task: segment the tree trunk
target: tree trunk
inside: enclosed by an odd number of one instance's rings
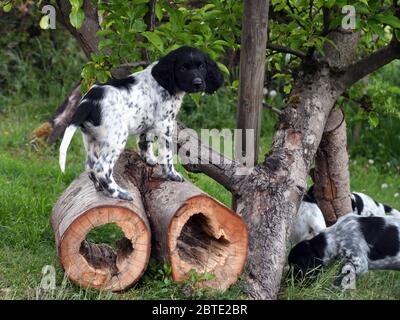
[[[123,164],[125,160],[121,158],[114,170],[114,176],[119,183],[125,186],[134,197],[136,201],[132,202],[122,201],[108,197],[102,193],[96,191],[92,182],[89,178],[87,172],[82,173],[66,190],[54,206],[51,219],[51,224],[55,234],[56,244],[60,261],[69,278],[74,282],[84,287],[106,290],[119,291],[126,289],[139,279],[146,269],[150,255],[150,229],[139,191],[136,187],[127,177]],[[105,244],[94,244],[84,239],[92,229],[105,224],[115,224],[124,232],[124,237],[116,242],[117,250]]]
[[[249,254],[248,263],[249,275],[247,281],[247,291],[250,297],[256,299],[276,299],[279,291],[283,269],[285,262],[287,240],[298,209],[300,200],[306,188],[306,178],[315,153],[317,149],[330,111],[340,93],[333,86],[327,69],[323,68],[312,74],[304,77],[295,85],[295,90],[291,95],[289,104],[282,115],[279,129],[275,135],[272,151],[263,164],[257,165],[252,174],[245,179],[240,185],[240,189],[236,195],[237,203],[237,212],[244,217],[250,231]]]
[[[249,1],[244,1],[244,8],[241,37],[240,66],[239,96],[237,120],[237,128],[242,130],[242,139],[237,140],[241,143],[236,146],[236,150],[241,151],[240,156],[245,156],[248,164],[252,163],[254,164],[258,162],[261,121],[261,117],[265,69],[265,58],[267,35],[269,1],[263,0],[253,0]],[[254,141],[254,145],[251,151],[255,154],[246,155],[247,146],[246,135],[246,129],[254,129],[253,136],[250,141]]]
[[[199,273],[209,272],[214,275],[213,279],[200,283],[199,285],[221,290],[225,290],[237,281],[244,268],[247,255],[248,236],[246,226],[242,218],[189,182],[177,182],[167,181],[160,177],[161,170],[159,166],[152,168],[148,167],[139,157],[136,153],[129,153],[129,166],[126,168],[138,185],[141,185],[141,191],[147,214],[151,224],[153,240],[153,255],[171,264],[172,276],[175,281],[180,281],[186,279],[192,269]]]
[[[346,124],[343,112],[337,109],[333,109],[330,115],[319,147],[315,159],[315,182],[314,195],[320,208],[323,213],[328,226],[333,225],[340,216],[352,212],[349,177],[347,145]]]

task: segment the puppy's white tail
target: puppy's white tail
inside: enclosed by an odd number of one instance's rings
[[[60,147],[59,152],[59,164],[62,172],[64,173],[65,171],[66,157],[68,148],[74,134],[78,127],[74,125],[71,125],[66,128]]]

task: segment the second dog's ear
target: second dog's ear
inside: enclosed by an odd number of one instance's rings
[[[174,76],[174,68],[176,59],[176,55],[174,51],[173,51],[168,54],[160,59],[157,64],[153,67],[152,71],[152,75],[161,86],[165,89],[173,96],[176,92],[176,88]]]
[[[207,94],[211,94],[218,90],[218,88],[222,86],[224,79],[223,75],[217,64],[207,55],[206,58],[206,68],[207,72],[205,81],[206,83],[206,87],[205,91]]]

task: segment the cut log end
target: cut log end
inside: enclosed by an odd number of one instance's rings
[[[104,290],[119,291],[126,289],[140,278],[146,268],[150,252],[150,234],[144,222],[131,211],[125,208],[113,207],[104,207],[102,208],[95,208],[78,217],[70,226],[65,233],[60,245],[60,260],[67,274],[72,281],[84,287]],[[88,234],[92,229],[107,224],[116,224],[124,234],[122,238],[116,242],[117,250],[106,244],[95,244],[85,240]]]
[[[173,278],[177,281],[186,279],[190,271],[194,270],[199,274],[207,272],[214,275],[213,279],[200,282],[199,286],[221,290],[225,290],[236,282],[243,270],[247,254],[247,229],[241,218],[218,202],[205,195],[199,195],[188,200],[175,215],[171,222],[169,229],[168,244]]]

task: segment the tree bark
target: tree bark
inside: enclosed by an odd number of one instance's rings
[[[249,274],[247,280],[247,294],[254,299],[276,299],[279,291],[285,258],[287,242],[291,228],[296,216],[300,200],[306,189],[306,177],[318,146],[330,111],[340,93],[336,89],[329,75],[329,70],[325,67],[299,79],[289,100],[290,102],[281,117],[280,126],[275,136],[271,153],[262,164],[257,165],[254,169],[253,173],[240,183],[240,189],[236,195],[237,207],[237,212],[244,217],[250,231],[249,253],[248,264]]]
[[[315,159],[315,180],[314,195],[320,208],[323,213],[328,226],[333,225],[339,217],[348,213],[352,212],[349,177],[348,162],[347,143],[346,124],[343,112],[337,109],[333,109],[330,115],[320,144]]]
[[[269,1],[263,0],[252,0],[250,1],[244,1],[244,8],[241,38],[240,67],[239,95],[237,121],[237,128],[242,130],[242,139],[238,139],[241,145],[237,145],[237,150],[241,150],[241,156],[245,156],[246,152],[246,129],[253,129],[254,154],[246,155],[247,162],[257,163],[259,152],[259,146],[261,123],[261,117],[265,68],[265,55],[267,39],[267,29],[268,19]]]
[[[71,10],[71,6],[69,0],[57,0],[57,18],[66,28],[78,41],[86,56],[89,60],[91,54],[98,51],[99,38],[96,37],[96,32],[100,29],[98,17],[97,7],[93,5],[90,0],[84,0],[83,7],[85,14],[85,19],[80,29],[77,29],[70,24],[69,15]]]
[[[57,249],[61,264],[70,279],[83,287],[115,291],[124,290],[140,279],[147,266],[150,255],[150,229],[139,191],[135,185],[130,181],[125,171],[124,163],[126,162],[123,155],[114,169],[114,178],[134,196],[135,202],[122,201],[105,196],[102,192],[97,192],[89,178],[87,172],[82,173],[66,190],[61,196],[55,205],[52,212],[51,223],[55,236]],[[125,236],[116,242],[117,250],[106,244],[94,244],[84,239],[92,229],[105,224],[116,224],[122,231]]]

